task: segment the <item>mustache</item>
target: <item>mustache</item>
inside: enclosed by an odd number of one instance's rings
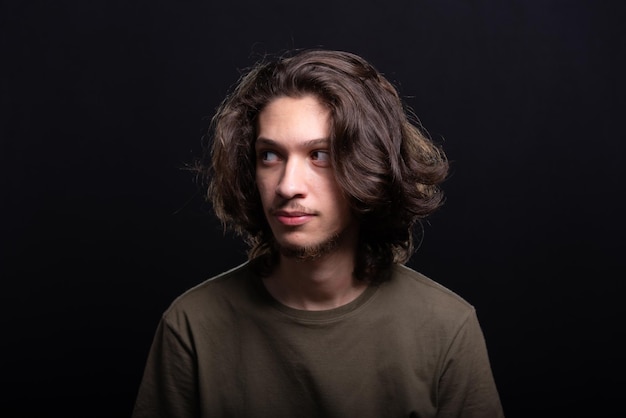
[[[317,215],[317,211],[307,207],[295,202],[286,202],[286,203],[273,206],[269,208],[269,213],[273,215],[279,212],[293,212],[304,213],[313,215]]]

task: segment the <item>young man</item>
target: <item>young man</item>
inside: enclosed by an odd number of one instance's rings
[[[363,58],[341,51],[308,50],[256,65],[245,74],[214,116],[207,164],[197,168],[208,181],[208,196],[218,217],[250,243],[249,261],[188,290],[171,304],[159,322],[132,417],[403,417],[503,417],[503,413],[489,363],[486,345],[474,308],[459,296],[403,264],[411,255],[415,224],[441,206],[442,196],[438,186],[445,178],[449,167],[443,153],[410,118],[395,88]]]

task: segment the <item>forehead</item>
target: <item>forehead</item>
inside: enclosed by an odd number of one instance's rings
[[[278,97],[269,102],[258,115],[257,139],[261,138],[280,142],[287,141],[305,141],[328,138],[330,130],[330,111],[316,96],[309,95],[300,97]]]

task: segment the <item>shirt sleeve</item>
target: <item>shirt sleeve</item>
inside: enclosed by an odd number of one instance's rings
[[[484,336],[478,321],[475,310],[473,309],[459,329],[448,350],[439,382],[438,395],[438,418],[458,417],[467,418],[503,418],[504,414],[493,376]]]
[[[194,418],[199,416],[196,364],[191,344],[187,341],[167,323],[166,319],[162,318],[157,328],[149,353],[133,411],[132,418]]]

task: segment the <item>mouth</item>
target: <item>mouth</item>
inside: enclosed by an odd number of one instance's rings
[[[280,223],[287,226],[297,226],[302,225],[310,221],[315,215],[315,214],[308,212],[300,211],[278,210],[271,211],[271,215]]]

